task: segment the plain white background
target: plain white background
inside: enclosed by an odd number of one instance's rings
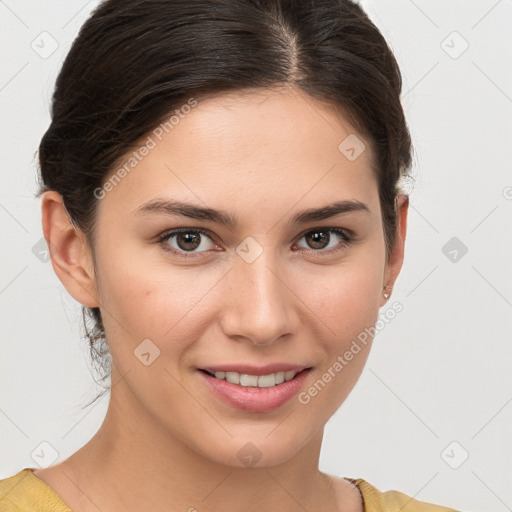
[[[509,157],[512,138],[512,8],[511,0],[451,1],[376,0],[360,2],[393,48],[404,77],[403,103],[415,147],[414,172],[404,266],[388,306],[399,300],[404,309],[378,333],[366,367],[352,394],[327,424],[320,466],[324,472],[367,480],[381,490],[395,489],[421,500],[469,511],[503,512],[512,509],[512,378],[511,320],[512,316],[511,242],[512,224],[512,168]],[[55,77],[74,37],[97,1],[16,2],[7,0],[0,2],[0,38],[3,55],[0,71],[1,149],[0,223],[2,240],[0,276],[1,346],[0,371],[0,478],[9,477],[24,467],[40,466],[36,453],[45,451],[48,463],[59,462],[85,444],[101,425],[107,406],[108,395],[85,410],[80,407],[97,394],[81,329],[80,307],[66,292],[43,253],[40,202],[36,198],[36,149],[50,121],[49,108]]]

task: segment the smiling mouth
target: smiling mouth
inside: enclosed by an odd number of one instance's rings
[[[296,378],[296,376],[311,369],[311,366],[300,371],[282,371],[264,375],[253,375],[235,372],[213,372],[203,369],[199,369],[204,373],[214,378],[244,387],[258,387],[262,388],[275,387],[292,380]]]

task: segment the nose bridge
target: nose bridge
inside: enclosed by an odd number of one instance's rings
[[[264,248],[261,244],[256,245],[254,240],[246,240],[238,247],[233,269],[230,273],[230,280],[228,306],[224,319],[223,329],[227,335],[250,338],[255,344],[262,345],[271,343],[284,334],[290,332],[291,326],[289,322],[293,306],[290,300],[290,292],[283,282],[284,274],[275,252],[268,246]]]

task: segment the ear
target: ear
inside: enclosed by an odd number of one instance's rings
[[[47,191],[42,194],[42,225],[44,237],[48,246],[53,269],[71,296],[80,303],[90,308],[99,306],[92,256],[84,233],[78,228],[73,225],[63,202],[62,196],[57,191]]]
[[[409,203],[409,196],[405,194],[399,194],[396,199],[395,204],[395,208],[397,215],[397,224],[395,242],[385,266],[383,287],[390,294],[403,264],[407,222],[407,218]],[[382,296],[381,303],[381,307],[389,300]]]

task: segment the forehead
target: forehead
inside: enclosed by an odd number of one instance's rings
[[[181,117],[180,124],[185,125],[190,129],[189,133],[207,144],[209,139],[215,140],[223,137],[223,143],[218,150],[229,149],[231,154],[243,153],[244,148],[255,149],[258,143],[265,143],[259,151],[269,153],[276,152],[283,154],[293,152],[298,155],[321,150],[325,151],[327,158],[331,155],[336,159],[340,150],[339,144],[349,136],[356,137],[362,142],[364,137],[358,133],[341,106],[314,98],[295,87],[286,86],[272,89],[252,89],[200,97],[196,107],[188,114]],[[373,152],[367,140],[365,144],[367,150],[362,160],[373,164]]]
[[[369,142],[359,135],[339,108],[311,97],[296,89],[287,88],[276,90],[255,90],[202,97],[186,104],[194,106],[175,110],[172,123],[163,123],[141,139],[134,149],[135,154],[145,145],[151,148],[143,158],[131,159],[134,165],[125,165],[124,177],[108,194],[110,200],[120,200],[131,205],[139,204],[162,193],[177,194],[183,199],[203,199],[210,204],[217,196],[224,201],[244,197],[248,199],[266,201],[279,200],[288,204],[298,201],[304,195],[357,196],[369,203],[368,195],[374,192],[373,152]],[[113,172],[128,162],[131,154],[120,160]]]

